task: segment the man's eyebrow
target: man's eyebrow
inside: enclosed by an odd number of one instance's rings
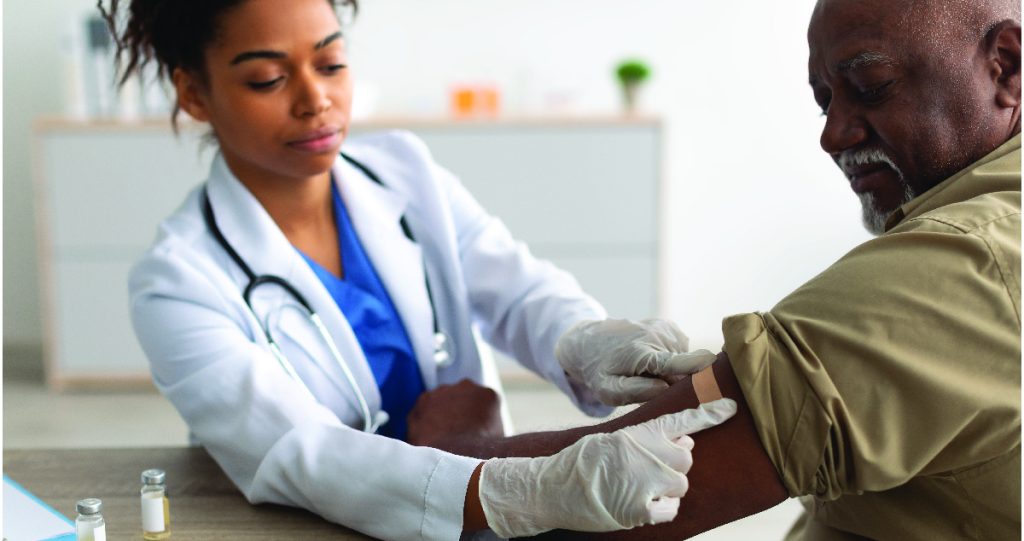
[[[241,53],[235,56],[229,64],[233,66],[254,59],[276,59],[287,58],[285,52],[269,50],[255,50]],[[319,50],[325,47],[331,43],[342,37],[342,33],[339,31],[328,36],[314,45],[314,50]]]
[[[870,51],[866,51],[858,54],[850,58],[840,61],[837,66],[837,70],[841,73],[864,67],[879,65],[890,65],[895,63],[892,58],[882,53]]]

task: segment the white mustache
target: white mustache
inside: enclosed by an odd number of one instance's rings
[[[878,149],[863,149],[861,150],[851,151],[840,154],[836,161],[837,163],[848,179],[853,177],[852,167],[856,166],[882,163],[894,170],[902,180],[903,174],[890,157],[884,152]]]

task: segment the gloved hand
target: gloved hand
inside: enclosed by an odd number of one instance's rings
[[[551,457],[493,459],[484,463],[480,476],[479,497],[489,526],[498,535],[505,538],[535,535],[553,529],[595,532],[611,531],[671,521],[677,514],[680,501],[688,489],[686,475],[692,464],[693,440],[687,435],[721,423],[736,413],[736,403],[728,399],[721,399],[696,408],[664,416],[610,433],[590,434]]]
[[[670,386],[662,378],[692,374],[701,370],[714,362],[716,355],[706,349],[687,353],[688,339],[674,323],[664,320],[650,319],[637,322],[623,319],[587,320],[576,324],[562,335],[556,345],[555,356],[570,379],[592,390],[601,402],[614,406],[647,401]]]

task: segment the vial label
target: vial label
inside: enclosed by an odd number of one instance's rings
[[[76,537],[77,541],[106,541],[105,528],[105,524],[95,526],[89,523],[83,523],[79,522],[76,526]]]
[[[146,532],[162,532],[166,529],[165,518],[164,497],[162,493],[154,493],[143,495],[141,499],[143,530]]]

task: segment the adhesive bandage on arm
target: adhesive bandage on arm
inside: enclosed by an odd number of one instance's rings
[[[713,371],[713,366],[709,366],[691,376],[691,381],[698,401],[702,404],[723,398]]]

